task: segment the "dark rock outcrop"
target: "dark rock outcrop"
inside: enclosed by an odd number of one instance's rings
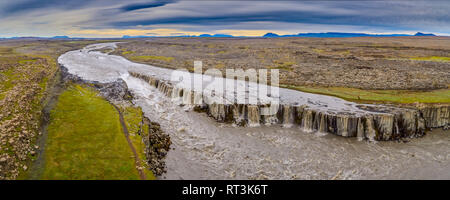
[[[111,101],[131,100],[131,94],[128,90],[128,89],[127,85],[125,81],[121,79],[108,83],[92,83],[95,88],[97,88],[102,96]]]
[[[154,175],[159,176],[166,172],[166,167],[164,159],[167,153],[170,149],[171,141],[169,135],[165,134],[161,129],[159,123],[151,122],[148,118],[144,118],[142,122],[143,128],[148,130],[141,130],[141,136],[145,146],[145,153],[149,167],[152,171]]]

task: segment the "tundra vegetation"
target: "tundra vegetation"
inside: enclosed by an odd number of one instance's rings
[[[450,37],[386,37],[380,38],[362,37],[360,38],[158,38],[130,40],[126,43],[120,43],[118,47],[113,53],[127,58],[133,61],[171,69],[184,68],[193,71],[194,60],[203,60],[203,69],[215,68],[221,70],[224,75],[226,68],[240,69],[259,68],[280,69],[280,85],[284,87],[309,92],[335,96],[352,101],[378,103],[449,103],[450,67]]]

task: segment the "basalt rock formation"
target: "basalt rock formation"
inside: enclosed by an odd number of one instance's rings
[[[151,121],[147,118],[143,116],[139,133],[145,146],[145,151],[146,161],[150,169],[154,175],[159,176],[166,172],[166,165],[164,159],[170,148],[171,143],[170,136],[162,131],[159,124]],[[122,78],[111,82],[103,83],[96,81],[91,81],[85,80],[76,75],[69,73],[67,68],[60,64],[61,73],[63,82],[70,81],[77,83],[89,85],[98,90],[100,95],[114,105],[117,104],[121,104],[133,98],[126,83]]]
[[[450,106],[446,105],[433,105],[431,106],[422,104],[418,106],[420,112],[425,120],[425,126],[431,128],[448,126],[450,123]]]
[[[145,147],[145,153],[150,170],[152,170],[153,174],[159,176],[166,172],[166,166],[164,160],[167,153],[170,149],[171,141],[169,135],[165,134],[161,129],[159,123],[151,122],[148,118],[144,118],[142,122],[143,127],[149,131],[142,130],[140,134],[143,140]]]
[[[426,106],[403,108],[391,106],[373,105],[362,104],[357,106],[362,110],[368,111],[366,113],[336,112],[316,110],[308,105],[284,104],[278,105],[276,114],[272,115],[262,115],[261,110],[269,105],[226,104],[206,103],[210,97],[201,94],[197,92],[177,87],[166,81],[160,80],[155,77],[133,72],[129,72],[131,76],[141,79],[155,87],[166,96],[179,100],[183,104],[188,104],[195,103],[197,110],[204,110],[210,116],[219,122],[229,122],[241,126],[247,126],[254,127],[263,124],[281,124],[285,127],[290,127],[296,125],[306,132],[311,132],[316,131],[333,134],[345,137],[356,137],[362,139],[382,141],[413,137],[419,137],[423,135],[428,128],[444,127],[448,126],[450,117],[450,105]]]

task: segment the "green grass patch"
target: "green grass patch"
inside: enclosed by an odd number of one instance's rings
[[[123,51],[122,54],[123,55],[132,54],[136,52],[132,51]]]
[[[171,62],[174,58],[173,57],[157,56],[132,56],[130,59],[134,60],[140,62],[138,61],[142,61],[146,62],[144,61],[158,60],[167,62]]]
[[[450,103],[450,89],[444,89],[428,91],[397,90],[366,90],[353,88],[335,87],[317,87],[299,86],[279,85],[282,87],[293,89],[305,92],[335,96],[349,101],[371,103],[398,103],[402,104],[415,103],[417,102],[422,103]]]
[[[30,64],[36,61],[36,59],[29,59],[25,60],[21,60],[17,62],[22,65],[26,64]]]
[[[318,54],[325,52],[325,50],[321,49],[315,49],[314,47],[313,51]]]
[[[280,61],[276,60],[275,62],[274,60],[274,64],[276,64],[276,66],[270,66],[267,68],[274,69],[278,69],[282,70],[291,71],[293,70],[292,67],[295,63],[293,62]]]
[[[97,95],[97,92],[90,88],[78,85],[73,85],[60,95],[56,106],[51,113],[51,122],[48,128],[48,136],[45,154],[45,165],[42,179],[128,179],[136,180],[140,178],[138,172],[135,168],[133,154],[127,143],[126,139],[122,131],[118,114],[114,107],[102,98]]]
[[[450,62],[450,57],[441,57],[435,56],[432,56],[428,57],[417,57],[411,58],[411,60],[426,61],[443,62]]]

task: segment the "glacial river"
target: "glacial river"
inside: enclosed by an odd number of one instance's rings
[[[167,172],[159,179],[450,179],[450,142],[449,131],[436,130],[429,133],[424,138],[412,139],[407,142],[369,142],[322,133],[306,133],[297,127],[283,128],[279,125],[264,126],[251,128],[245,127],[235,127],[229,124],[218,123],[204,113],[197,113],[186,107],[180,106],[145,82],[129,75],[128,70],[150,75],[158,75],[162,79],[168,80],[172,70],[131,62],[122,57],[103,53],[94,50],[106,47],[115,48],[114,42],[89,46],[81,50],[72,51],[62,55],[58,61],[72,73],[90,81],[109,82],[122,77],[135,97],[134,103],[142,108],[145,114],[150,120],[160,123],[162,130],[171,136],[173,144],[166,158]],[[280,89],[281,102],[296,103],[291,101],[311,102],[319,109],[325,109],[358,113],[363,112],[352,103],[338,98]]]

